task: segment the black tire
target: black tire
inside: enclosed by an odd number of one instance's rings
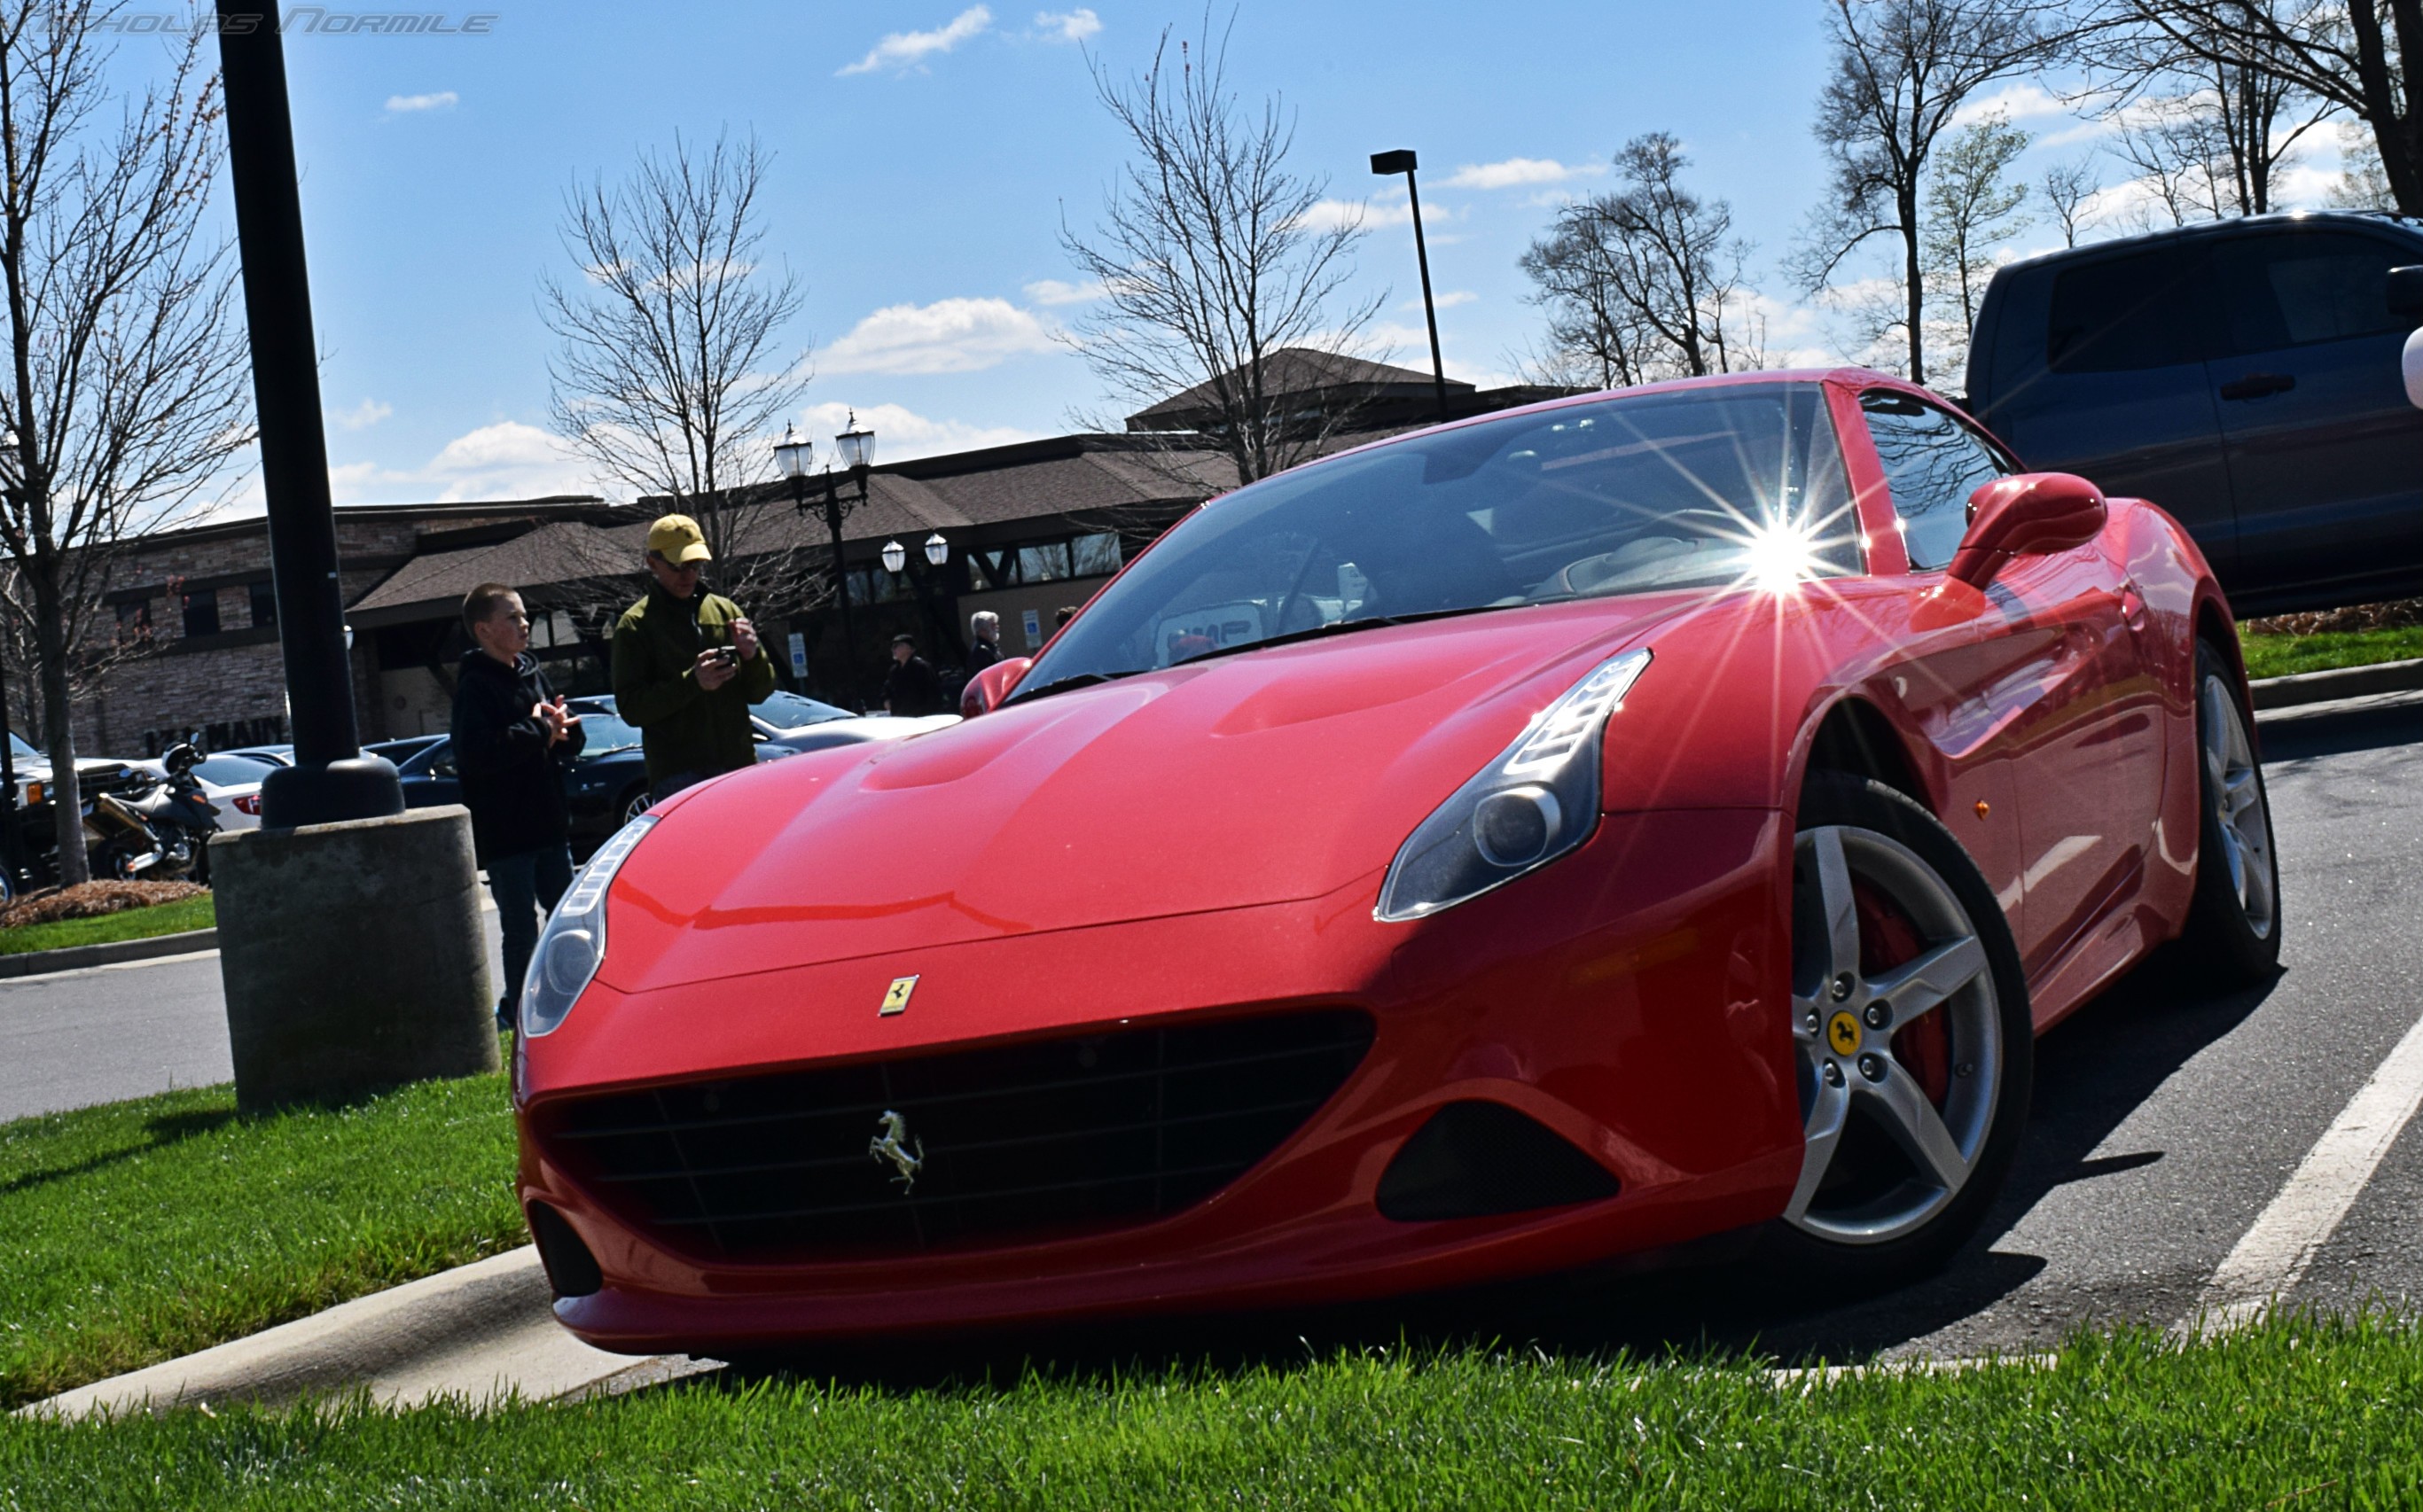
[[[1795,1057],[1808,1137],[1801,1183],[1770,1235],[1768,1252],[1822,1298],[1845,1298],[1891,1287],[1940,1268],[1973,1234],[2005,1180],[2024,1130],[2032,1089],[2034,1032],[2025,978],[2002,909],[1969,855],[1925,809],[1884,783],[1842,774],[1816,773],[1803,790],[1796,837],[1793,973]],[[1935,1070],[1927,1071],[1904,1035],[1933,1036]],[[1879,902],[1888,918],[1871,928],[1853,906]],[[1866,962],[1905,939],[1908,954],[1884,965]],[[1847,937],[1827,897],[1829,891],[1849,910]],[[1847,948],[1859,964],[1844,969],[1838,957]]]
[[[2211,642],[2200,638],[2195,652],[2200,829],[2196,878],[2188,918],[2170,957],[2192,984],[2212,991],[2228,991],[2266,982],[2276,973],[2281,935],[2277,856],[2259,760],[2256,760],[2251,724],[2231,663]]]

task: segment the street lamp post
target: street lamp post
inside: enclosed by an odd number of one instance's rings
[[[833,439],[853,488],[845,494],[830,467],[814,475],[820,495],[815,501],[828,529],[831,546],[833,580],[840,610],[844,658],[843,699],[863,713],[864,705],[857,685],[856,646],[844,555],[843,524],[850,512],[867,501],[867,486],[873,453],[874,433],[860,428],[851,410],[847,430]],[[787,423],[784,439],[774,448],[779,467],[790,481],[795,508],[803,515],[811,512],[810,486],[813,442],[796,437]]]
[[[936,607],[929,576],[907,571],[910,561],[908,550],[897,539],[887,542],[880,551],[880,559],[886,571],[895,575],[907,575],[929,622],[951,648],[954,654],[963,654],[965,647],[958,642],[955,625],[946,623]],[[938,531],[929,535],[922,546],[922,554],[931,569],[938,573],[948,564],[950,543]]]
[[[281,828],[403,813],[405,802],[392,764],[359,753],[349,654],[342,635],[342,603],[289,102],[277,14],[254,0],[216,0],[230,169],[252,363],[266,515],[283,664],[291,701],[294,761],[266,776],[261,792],[262,827]]]
[[[1390,176],[1402,172],[1406,177],[1430,343],[1433,356],[1437,417],[1441,422],[1449,418],[1441,351],[1416,180],[1417,153],[1412,150],[1398,150],[1371,154],[1370,165],[1374,175]]]

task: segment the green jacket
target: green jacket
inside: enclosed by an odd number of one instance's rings
[[[644,597],[619,617],[612,639],[612,683],[620,717],[641,731],[646,775],[652,783],[686,771],[709,776],[748,766],[754,761],[754,738],[747,709],[775,691],[777,675],[766,652],[740,664],[735,678],[711,692],[697,684],[694,661],[703,649],[734,644],[731,622],[744,616],[735,602],[700,589],[690,601],[675,600],[653,582]]]

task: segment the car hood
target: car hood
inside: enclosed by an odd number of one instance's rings
[[[625,991],[982,938],[1318,897],[1381,872],[1417,822],[1517,735],[1534,713],[1683,601],[1670,596],[1532,607],[1372,631],[1233,655],[1037,700],[906,742],[818,751],[732,775],[679,796],[625,866],[612,893],[603,980]]]
[[[843,745],[895,740],[930,732],[960,723],[960,716],[900,717],[875,715],[831,720],[775,730],[771,738],[791,748],[804,752]]]

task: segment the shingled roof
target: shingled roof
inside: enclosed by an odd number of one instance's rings
[[[1295,407],[1341,414],[1376,403],[1432,401],[1436,390],[1433,374],[1401,367],[1307,348],[1283,348],[1270,354],[1262,362],[1262,384],[1271,399]],[[1241,386],[1244,370],[1241,366],[1219,381],[1208,380],[1127,417],[1132,433],[1205,429],[1206,418],[1218,413],[1220,382]],[[1468,396],[1476,391],[1472,384],[1449,379],[1446,386],[1451,397]]]

